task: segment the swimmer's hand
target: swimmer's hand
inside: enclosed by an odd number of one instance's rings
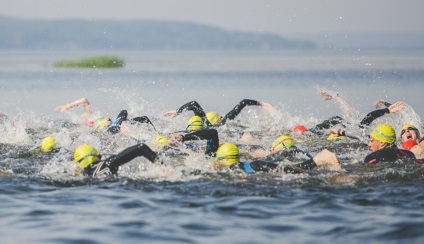
[[[166,112],[162,115],[166,117],[172,118],[176,116],[177,116],[177,111],[176,110],[173,110]]]
[[[266,111],[270,112],[274,110],[274,109],[269,103],[265,102],[260,102],[260,106],[266,110]]]
[[[323,96],[324,98],[324,100],[331,100],[335,98],[335,97],[328,92],[324,91],[320,91],[319,93],[318,91],[318,95]]]
[[[168,139],[167,146],[168,146],[172,148],[177,148],[182,145],[183,140],[183,136],[181,135],[172,135],[169,140]]]
[[[398,102],[397,102],[393,104],[388,107],[390,113],[394,113],[400,111],[402,108],[403,110],[404,104],[404,103],[400,101]]]

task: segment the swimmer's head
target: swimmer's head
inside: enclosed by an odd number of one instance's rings
[[[192,116],[188,121],[188,125],[186,129],[190,131],[195,131],[199,130],[203,128],[203,122],[201,117],[196,115],[194,116]]]
[[[297,125],[293,128],[293,132],[299,133],[302,134],[306,132],[307,130],[307,128],[305,126],[301,125]]]
[[[93,147],[92,146],[87,144],[83,144],[76,148],[75,152],[74,153],[74,161],[80,163],[83,168],[85,168],[97,160],[101,158],[101,156],[99,152]]]
[[[331,140],[329,141],[336,140],[342,140],[347,139],[346,136],[340,136],[336,134],[331,133],[327,138],[327,140]]]
[[[57,148],[57,146],[55,138],[48,136],[43,139],[41,144],[41,148],[43,152],[49,152]]]
[[[155,140],[151,142],[149,146],[154,150],[161,150],[167,143],[168,142],[168,138],[165,137],[161,135],[158,135],[155,139]]]
[[[237,146],[235,144],[231,143],[223,143],[218,149],[216,153],[216,163],[217,161],[220,165],[229,166],[230,166],[238,162],[239,162],[239,150]]]
[[[293,147],[295,144],[294,140],[289,136],[283,135],[281,136],[280,136],[272,143],[271,148],[271,152],[274,153],[283,150],[287,148]]]
[[[111,122],[109,118],[107,116],[104,116],[100,117],[95,120],[94,121],[93,126],[97,129],[103,129],[107,127],[110,123]]]
[[[395,142],[396,138],[396,136],[394,128],[387,124],[383,124],[378,126],[371,132],[370,137],[374,138],[375,140],[389,144],[391,144]]]
[[[413,140],[421,139],[420,138],[420,134],[419,130],[413,125],[411,124],[407,124],[403,126],[401,132],[401,137],[402,141]]]
[[[409,150],[413,147],[417,145],[418,145],[416,141],[414,140],[409,140],[405,141],[402,145],[403,150],[404,149]]]
[[[218,123],[220,121],[221,117],[218,113],[214,112],[208,112],[206,115],[206,117],[210,123],[210,124],[214,125]]]

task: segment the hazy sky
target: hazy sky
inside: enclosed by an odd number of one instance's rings
[[[385,31],[424,31],[424,0],[296,0],[290,1],[280,0],[160,0],[25,0],[0,0],[0,15],[15,17],[56,19],[61,18],[108,19],[142,19],[187,21],[217,26],[225,29],[261,32],[269,32],[284,35],[310,34],[332,32]]]

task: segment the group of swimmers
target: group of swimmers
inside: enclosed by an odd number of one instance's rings
[[[331,169],[340,169],[342,165],[337,155],[325,148],[314,156],[296,147],[296,143],[290,135],[279,135],[272,143],[270,148],[261,153],[249,152],[251,161],[244,161],[240,147],[235,142],[228,142],[222,143],[219,138],[219,127],[236,118],[246,106],[259,106],[266,111],[272,111],[273,107],[269,103],[248,99],[243,99],[226,115],[222,116],[215,112],[206,113],[200,105],[195,101],[188,102],[175,110],[165,112],[163,116],[172,118],[184,112],[195,113],[189,120],[185,129],[166,136],[160,135],[156,137],[155,142],[163,146],[158,150],[154,150],[145,143],[138,143],[123,150],[117,154],[104,158],[100,152],[89,144],[84,144],[77,147],[73,154],[73,158],[82,173],[89,176],[117,175],[121,165],[141,156],[153,163],[164,164],[163,159],[160,155],[168,150],[176,150],[189,141],[199,140],[206,141],[203,153],[213,161],[212,168],[219,170],[243,171],[248,173],[265,172],[305,173],[305,171],[324,166]],[[424,143],[418,128],[408,122],[401,130],[400,135],[402,142],[401,146],[396,143],[396,133],[393,127],[388,124],[382,124],[375,127],[368,136],[368,149],[372,152],[364,158],[363,164],[371,164],[402,159],[409,159],[419,164],[424,156]],[[144,123],[149,125],[155,132],[160,133],[146,115],[129,119],[127,111],[123,109],[114,120],[103,115],[93,119],[90,102],[85,97],[65,105],[57,107],[55,111],[65,111],[78,106],[83,106],[85,111],[85,125],[114,134],[119,133],[128,136],[128,125],[136,123]],[[335,116],[309,129],[299,124],[293,128],[293,133],[299,133],[304,135],[315,134],[321,136],[325,133],[329,134],[328,140],[339,140],[343,139],[356,140],[361,140],[358,135],[352,135],[344,129],[332,130],[337,125],[342,128],[348,128],[351,123],[338,116]],[[364,131],[377,118],[389,113],[395,113],[401,110],[404,106],[402,102],[391,104],[381,100],[373,105],[381,104],[386,107],[382,109],[376,109],[365,116],[356,127]],[[57,147],[56,139],[50,136],[43,139],[41,147],[44,152],[54,151]],[[327,92],[319,93],[327,100],[335,99],[345,106],[351,106],[338,95],[333,95]],[[290,160],[295,159],[300,162],[288,165],[281,164],[282,160]]]

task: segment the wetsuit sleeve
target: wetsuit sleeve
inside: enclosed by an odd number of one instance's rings
[[[386,148],[378,150],[370,154],[365,157],[364,162],[366,164],[371,164],[381,162],[387,162],[394,161],[398,159],[415,159],[415,155],[410,151],[409,150],[399,149],[395,147],[391,148]]]
[[[260,102],[255,100],[248,99],[244,99],[238,103],[235,107],[222,118],[221,121],[220,125],[224,125],[226,122],[226,120],[232,120],[237,117],[244,107],[249,106],[259,106],[260,104]]]
[[[144,123],[149,124],[156,130],[155,126],[153,124],[150,119],[146,116],[139,116],[141,117],[137,117],[130,119],[130,123],[132,124],[139,123]]]
[[[199,116],[205,119],[206,115],[202,107],[195,101],[191,101],[183,105],[178,109],[177,110],[177,114],[180,114],[185,111],[193,111],[195,115]]]
[[[369,125],[370,124],[376,119],[390,112],[388,108],[383,108],[385,109],[381,109],[375,110],[369,113],[364,117],[360,123],[360,128],[364,128],[364,127]]]
[[[146,145],[143,143],[141,143],[127,148],[118,154],[110,157],[104,161],[110,161],[110,162],[109,166],[112,172],[116,172],[120,166],[132,160],[137,157],[142,156],[143,156],[151,162],[153,163],[159,161],[159,156],[152,150]]]
[[[196,131],[182,135],[183,138],[182,141],[199,140],[208,140],[209,142],[206,149],[205,154],[212,156],[214,156],[219,146],[219,140],[218,133],[216,129],[205,129],[197,131]]]
[[[312,158],[301,163],[293,165],[288,165],[284,167],[283,171],[286,173],[298,174],[299,173],[304,173],[303,169],[304,170],[309,170],[313,169],[317,167],[316,163],[314,162]]]
[[[118,115],[114,121],[108,126],[107,131],[112,134],[115,134],[119,132],[120,131],[120,127],[123,121],[127,120],[128,115],[127,110],[122,110]]]
[[[248,168],[254,170],[254,172],[267,172],[274,171],[278,166],[278,164],[276,163],[265,161],[260,160],[256,160],[249,163],[244,163],[244,168],[246,172],[252,172],[246,170],[246,166],[250,167]]]
[[[322,130],[328,129],[334,126],[343,122],[343,118],[342,118],[339,116],[334,116],[330,118],[326,120],[325,120],[321,123],[310,129],[308,130],[315,134],[322,134]]]

